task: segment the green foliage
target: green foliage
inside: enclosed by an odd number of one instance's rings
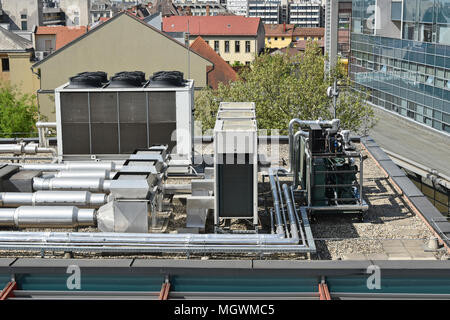
[[[27,137],[36,132],[35,124],[38,119],[38,109],[35,103],[35,95],[21,94],[16,87],[12,86],[8,83],[1,83],[0,90],[0,127],[1,137]]]
[[[308,119],[331,119],[333,115],[332,100],[326,94],[327,88],[331,86],[335,77],[339,80],[340,87],[340,94],[338,101],[337,118],[341,119],[342,127],[354,131],[364,130],[373,125],[373,112],[370,106],[365,103],[364,95],[351,90],[345,69],[340,66],[331,71],[331,75],[325,76],[324,63],[326,58],[322,55],[321,50],[315,42],[309,41],[305,51],[292,57],[287,54],[279,54],[275,55],[263,54],[256,58],[251,67],[242,69],[238,80],[228,85],[220,84],[217,90],[207,89],[202,90],[196,99],[196,120],[201,121],[204,130],[214,127],[216,112],[221,101],[255,101],[259,128],[270,129],[279,129],[281,134],[286,134],[289,121],[293,118]]]

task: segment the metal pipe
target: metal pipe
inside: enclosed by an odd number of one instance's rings
[[[274,176],[274,171],[277,170],[278,172],[278,168],[269,168],[269,179],[273,198],[273,202],[275,211],[276,233],[279,234],[283,234],[285,233],[283,229],[282,219],[280,211],[280,204],[277,189],[277,187]]]
[[[95,219],[95,209],[79,209],[73,206],[48,206],[42,207],[22,206],[14,209],[0,209],[0,226],[24,228],[31,228],[35,227],[46,228],[69,228],[83,226],[93,226],[96,224]]]
[[[164,193],[167,194],[190,194],[192,191],[192,185],[190,184],[164,184],[163,187]]]
[[[53,156],[56,156],[56,150],[53,148],[43,147],[39,147],[38,144],[32,143],[25,144],[23,143],[20,143],[16,144],[0,144],[0,153],[12,153],[16,155],[29,154],[48,153],[52,153]]]
[[[297,210],[295,203],[294,193],[293,191],[293,187],[291,186],[290,188],[291,196],[293,200],[294,204],[293,209],[294,207],[294,212],[298,226],[298,227],[302,241],[302,243],[306,243],[306,241],[302,226]]]
[[[40,121],[36,122],[36,127],[39,128],[56,128],[57,126],[57,122],[45,122]]]
[[[33,178],[33,190],[39,191],[42,190],[58,190],[77,191],[81,191],[102,192],[109,193],[111,180],[105,180],[101,178],[48,178],[50,179],[42,178]]]
[[[107,180],[112,179],[115,175],[117,173],[106,170],[64,170],[55,173],[51,173],[42,175],[42,178],[98,178],[102,178]]]
[[[0,145],[0,153],[12,153],[18,155],[22,154],[23,152],[23,144],[2,144],[4,145]]]
[[[82,206],[99,207],[107,202],[107,196],[104,194],[94,194],[87,191],[38,191],[33,193],[11,192],[0,193],[0,205],[4,207],[32,206],[46,205],[59,206],[65,205],[68,206]]]
[[[24,232],[4,231],[0,233],[0,242],[37,243],[60,243],[84,245],[119,245],[123,246],[132,245],[153,246],[151,245],[165,246],[169,247],[183,245],[187,249],[191,246],[212,246],[216,245],[233,246],[255,246],[274,245],[298,245],[298,238],[286,238],[280,234],[182,234],[160,233],[123,233],[101,232]],[[40,211],[33,210],[35,215],[33,219],[38,220],[36,213],[51,210],[56,214],[60,208],[73,208],[71,207],[22,207],[15,209],[0,209],[0,213],[6,212],[0,215],[0,221],[8,221],[12,218],[6,214],[21,208],[44,209]],[[82,209],[87,210],[95,211],[92,209]],[[84,221],[87,215],[85,212]]]
[[[114,163],[116,162],[66,162],[64,163],[54,163],[22,164],[18,164],[21,166],[21,170],[38,170],[50,172],[51,171],[79,170],[101,170],[118,171],[124,166]]]
[[[276,180],[278,195],[279,195],[280,205],[285,231],[286,236],[289,237],[289,231],[287,223],[286,215],[284,207],[285,207],[284,204],[283,200],[282,191],[279,180],[278,171],[277,171],[275,175],[276,176]]]
[[[48,140],[46,136],[46,129],[51,128],[57,128],[57,123],[55,122],[44,122],[38,121],[36,124],[36,126],[38,130],[39,142],[39,146],[44,148],[48,148],[49,146]]]
[[[293,200],[290,195],[289,189],[287,185],[288,184],[283,184],[283,188],[284,194],[286,201],[289,220],[291,237],[296,239],[299,240],[299,231],[297,227],[296,221],[294,213],[294,207]]]
[[[293,147],[294,137],[293,128],[296,123],[301,127],[299,131],[302,136],[308,137],[308,132],[300,130],[313,124],[317,124],[323,127],[330,127],[332,131],[336,131],[339,129],[340,121],[339,119],[334,119],[330,121],[314,120],[301,120],[297,118],[293,118],[289,123],[289,128],[288,126],[289,134],[289,154],[290,166],[288,171],[292,173],[293,167],[293,151],[294,153]]]

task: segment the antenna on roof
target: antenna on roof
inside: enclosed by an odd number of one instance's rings
[[[187,39],[188,55],[188,79],[190,79],[190,40],[189,23],[189,17],[187,20]]]

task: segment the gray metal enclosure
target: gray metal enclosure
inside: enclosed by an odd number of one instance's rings
[[[258,225],[258,217],[257,206],[258,202],[257,195],[258,166],[257,159],[257,126],[255,118],[255,107],[254,103],[242,102],[221,102],[219,108],[216,122],[214,130],[214,148],[215,152],[214,163],[215,177],[215,225],[217,226],[221,219],[252,219],[254,225]]]
[[[58,146],[59,156],[67,160],[80,156],[105,155],[127,155],[139,148],[147,148],[153,145],[168,145],[171,153],[175,153],[183,160],[190,163],[192,155],[192,144],[193,121],[192,117],[193,95],[193,82],[191,80],[185,87],[154,88],[103,88],[69,89],[65,85],[57,89],[56,98],[58,130]]]

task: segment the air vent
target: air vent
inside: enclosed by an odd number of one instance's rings
[[[138,71],[128,72],[124,71],[126,72],[120,72],[115,74],[110,80],[109,88],[121,88],[138,87],[142,87],[146,81],[145,78],[145,73]]]
[[[184,86],[186,82],[184,79],[184,75],[182,72],[176,71],[160,71],[155,73],[154,73],[152,77],[150,79],[150,87],[167,87],[180,86]]]

